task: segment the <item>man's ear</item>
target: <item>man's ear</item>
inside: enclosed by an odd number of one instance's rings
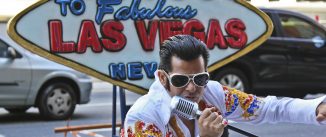
[[[161,84],[165,87],[166,87],[167,79],[166,75],[163,73],[166,73],[162,71],[164,70],[159,70],[158,73],[159,80]]]

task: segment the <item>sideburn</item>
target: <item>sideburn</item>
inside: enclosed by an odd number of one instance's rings
[[[170,92],[170,84],[168,79],[167,78],[165,85],[166,90],[169,92]]]

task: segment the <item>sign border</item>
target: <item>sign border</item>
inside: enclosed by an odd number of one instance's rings
[[[59,63],[97,78],[101,80],[109,82],[115,85],[120,86],[126,89],[139,94],[145,94],[148,92],[145,88],[132,84],[122,81],[118,81],[111,78],[102,73],[83,65],[73,61],[64,57],[53,54],[51,54],[46,50],[40,47],[21,36],[16,30],[17,23],[23,16],[27,14],[34,9],[51,0],[40,0],[25,9],[10,19],[7,25],[7,32],[12,39],[14,40],[24,48],[36,54],[53,61]],[[252,11],[260,16],[264,21],[267,27],[265,32],[261,35],[255,40],[251,43],[247,45],[247,47],[231,55],[226,57],[222,60],[214,63],[208,67],[208,72],[211,72],[242,56],[261,45],[264,41],[268,39],[272,33],[273,28],[273,24],[270,18],[263,12],[249,3],[243,0],[233,0],[236,2]]]

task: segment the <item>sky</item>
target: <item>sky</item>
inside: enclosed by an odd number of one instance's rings
[[[13,16],[20,12],[22,10],[29,6],[38,1],[39,0],[0,0],[1,5],[0,6],[0,16]]]

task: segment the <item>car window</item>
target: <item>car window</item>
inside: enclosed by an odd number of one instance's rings
[[[276,37],[276,29],[275,26],[272,32],[271,37]],[[272,14],[267,12],[266,13],[269,17],[270,18],[272,19]]]
[[[0,58],[6,58],[7,56],[7,51],[8,47],[7,44],[0,40]]]
[[[285,37],[300,38],[311,39],[317,37],[324,39],[326,38],[325,33],[322,29],[310,23],[305,20],[292,16],[281,14],[280,15],[280,19],[282,27]]]

